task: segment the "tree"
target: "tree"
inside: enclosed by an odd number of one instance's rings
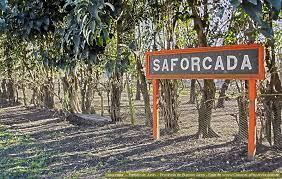
[[[273,30],[273,21],[278,19],[279,14],[281,10],[282,0],[274,0],[256,1],[246,0],[242,2],[237,0],[233,0],[232,5],[237,8],[240,7],[250,16],[261,33],[267,38],[266,43],[266,62],[268,71],[271,75],[270,81],[267,81],[266,86],[261,90],[266,96],[264,99],[264,103],[267,122],[267,137],[271,145],[272,144],[271,139],[271,126],[273,127],[274,145],[281,148],[282,139],[281,138],[281,105],[279,101],[281,101],[281,96],[272,94],[277,94],[282,92],[281,80],[279,77],[277,70],[275,52],[275,42]]]
[[[228,88],[231,81],[232,80],[227,79],[229,80],[225,80],[224,83],[223,83],[221,88],[219,97],[218,102],[216,107],[219,108],[224,108],[224,103],[227,97],[226,96],[226,92]]]
[[[197,134],[198,136],[202,135],[204,138],[209,137],[218,137],[218,135],[212,130],[211,125],[211,116],[214,102],[215,94],[215,85],[213,81],[214,80],[204,80],[204,84],[202,92],[202,97],[198,111],[199,111],[199,115],[198,119],[199,123],[198,133]],[[208,43],[207,32],[209,28],[209,22],[208,1],[205,1],[207,0],[201,1],[194,0],[188,2],[192,12],[191,17],[193,17],[194,23],[194,28],[197,34],[198,41],[198,45],[199,47],[203,47],[208,46]],[[199,14],[200,10],[196,7],[198,7],[202,4],[203,11],[202,15]]]
[[[35,1],[1,1],[2,17],[0,22],[2,29],[7,36],[15,36],[25,41],[32,42],[34,45],[39,47],[39,49],[33,49],[34,54],[39,54],[42,58],[47,78],[42,88],[44,92],[40,99],[44,102],[45,106],[52,108],[54,106],[53,91],[53,74],[54,68],[60,67],[62,69],[66,70],[66,77],[63,84],[71,88],[63,88],[73,92],[66,92],[69,99],[76,101],[66,100],[73,104],[78,103],[77,95],[72,93],[76,93],[78,89],[78,80],[76,80],[74,70],[78,63],[84,60],[86,64],[98,64],[97,55],[103,51],[110,38],[109,33],[110,14],[114,9],[112,5],[99,0],[95,1],[79,0],[81,1],[67,1],[63,0],[57,1],[45,1],[37,0]],[[56,58],[51,57],[53,52],[45,48],[49,45],[56,46],[56,49],[60,49],[61,54],[58,52]],[[74,77],[68,78],[68,71],[72,71],[70,74]],[[89,107],[90,100],[86,102]],[[91,89],[86,94],[90,95]],[[55,40],[50,41],[50,37]],[[76,90],[71,90],[73,86]],[[36,90],[36,93],[41,90]],[[85,99],[91,99],[90,97]]]
[[[173,49],[177,47],[175,41],[175,36],[174,36],[178,18],[176,15],[182,3],[178,1],[163,1],[159,2],[154,0],[150,5],[152,9],[153,24],[156,32],[154,33],[153,40],[153,45],[152,47],[154,51],[158,49],[157,43],[161,43],[160,48],[165,49]],[[161,112],[163,115],[165,122],[165,127],[168,132],[176,132],[179,130],[179,126],[178,122],[179,118],[179,106],[178,83],[180,83],[176,80],[160,80],[160,84],[161,92],[160,94],[161,98],[160,102]],[[160,34],[164,34],[158,40],[157,35],[161,36]]]

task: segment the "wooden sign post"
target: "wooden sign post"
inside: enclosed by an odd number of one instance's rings
[[[264,47],[256,44],[250,45],[237,45],[217,47],[207,47],[184,49],[166,50],[146,53],[146,77],[153,80],[153,136],[154,140],[158,140],[160,138],[159,121],[159,79],[232,79],[249,80],[249,115],[248,138],[248,158],[253,160],[256,150],[256,108],[255,104],[256,96],[256,80],[262,80],[265,78],[264,63]]]

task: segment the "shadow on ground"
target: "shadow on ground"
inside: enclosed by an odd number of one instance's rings
[[[54,113],[47,110],[37,109],[27,109],[21,106],[3,107],[0,111],[0,124],[5,125],[10,131],[29,136],[35,140],[28,145],[15,145],[0,151],[0,155],[25,159],[29,155],[27,151],[34,150],[43,151],[47,153],[47,167],[40,172],[40,176],[52,178],[60,176],[85,176],[92,177],[103,176],[104,172],[115,171],[281,171],[282,167],[282,151],[262,146],[258,146],[258,153],[255,161],[246,161],[246,146],[239,146],[231,141],[225,141],[221,139],[196,139],[191,135],[179,134],[163,136],[160,141],[154,142],[151,136],[151,129],[141,125],[133,126],[126,124],[110,124],[102,126],[76,126],[69,123],[63,119],[55,117]]]

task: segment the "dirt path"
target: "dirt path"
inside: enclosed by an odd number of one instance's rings
[[[54,113],[46,110],[36,109],[27,109],[21,106],[0,108],[0,124],[5,125],[11,131],[30,136],[34,141],[32,144],[24,147],[16,146],[11,150],[1,151],[0,155],[11,157],[26,157],[26,152],[35,149],[48,152],[48,166],[41,172],[41,176],[50,178],[66,176],[88,177],[95,178],[102,177],[105,172],[114,171],[277,171],[282,172],[282,151],[280,151],[261,146],[258,147],[258,153],[255,161],[246,161],[246,146],[239,146],[232,142],[231,138],[203,139],[196,139],[191,135],[187,135],[183,131],[173,135],[162,135],[161,141],[154,142],[151,137],[151,129],[143,126],[144,125],[132,126],[125,124],[110,124],[102,126],[79,126],[73,125],[63,119],[55,117]]]

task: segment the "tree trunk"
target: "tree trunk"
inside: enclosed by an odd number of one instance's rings
[[[100,96],[100,100],[101,112],[101,116],[104,116],[104,100],[102,91],[98,91],[98,95]]]
[[[59,78],[57,80],[58,87],[57,96],[60,97],[61,95],[61,82]]]
[[[107,103],[108,113],[111,114],[111,110],[110,101],[110,96],[111,90],[109,90],[111,89],[107,90]]]
[[[195,104],[196,94],[196,79],[192,79],[191,81],[190,96],[189,104]]]
[[[53,77],[51,76],[52,77],[47,77],[47,81],[43,85],[43,102],[44,106],[50,109],[53,109],[55,105],[54,102],[54,93],[53,95],[54,90],[54,86]]]
[[[160,103],[161,111],[163,115],[165,122],[165,127],[166,131],[171,132],[177,132],[179,129],[179,123],[178,125],[179,117],[179,107],[180,101],[179,103],[178,86],[178,80],[160,80],[161,94],[161,99]],[[178,48],[176,42],[175,35],[174,37],[176,26],[176,19],[174,19],[173,13],[173,9],[177,9],[179,8],[179,4],[175,3],[170,4],[168,0],[165,3],[167,9],[165,9],[166,13],[166,18],[169,19],[165,21],[163,25],[164,41],[164,45],[166,45],[162,48],[169,49],[173,49]],[[156,44],[157,40],[156,35],[154,35],[154,44],[153,46],[156,51],[157,46]]]
[[[115,72],[112,78],[111,85],[111,103],[110,110],[111,118],[113,122],[118,122],[122,121],[120,110],[120,105],[122,89],[122,81],[121,74],[119,72]]]
[[[82,82],[81,87],[81,108],[83,113],[85,113],[86,109],[85,108],[86,92],[88,83],[88,79],[86,79],[85,71],[87,71],[82,69],[81,69],[80,73],[81,75],[81,84]]]
[[[15,89],[13,77],[13,59],[11,57],[10,50],[12,49],[10,40],[12,39],[8,38],[7,40],[8,42],[6,43],[4,51],[5,59],[4,63],[7,69],[7,93],[8,101],[11,103],[15,103]]]
[[[81,106],[79,100],[79,82],[77,78],[73,72],[72,71],[68,77],[67,74],[62,78],[64,95],[63,106],[64,108],[72,113],[81,113]]]
[[[267,131],[266,136],[270,143],[271,146],[272,144],[271,138],[272,140],[271,126],[272,124],[274,142],[274,146],[280,148],[282,148],[281,120],[281,115],[282,95],[281,97],[282,90],[281,79],[279,78],[278,71],[276,64],[277,58],[276,60],[275,49],[275,41],[273,40],[268,40],[267,44],[266,45],[266,59],[265,57],[267,67],[270,74],[271,74],[270,80],[271,81],[267,83],[266,90],[262,92],[267,96],[264,99],[266,104],[270,106],[265,106],[267,111],[265,112],[266,114],[266,121]],[[271,28],[273,26],[272,24],[273,20],[272,17],[272,12],[269,12],[268,17],[268,22]]]
[[[201,102],[198,111],[199,116],[198,120],[199,124],[198,133],[197,132],[198,137],[203,136],[201,137],[206,138],[219,137],[219,136],[211,127],[212,111],[214,103],[215,93],[215,85],[213,80],[204,80],[204,84]]]
[[[281,125],[281,96],[277,95],[276,97],[276,92],[274,92],[272,87],[271,86],[271,82],[270,84],[268,83],[267,87],[265,93],[264,91],[265,96],[263,100],[265,114],[266,122],[265,133],[266,131],[266,138],[270,145],[273,145],[280,148],[282,145]],[[278,75],[275,77],[271,77],[271,81],[272,80],[278,77]]]
[[[272,65],[271,75],[270,86],[272,94],[276,94],[278,95],[273,96],[272,101],[272,107],[273,119],[272,124],[273,128],[274,146],[280,148],[282,148],[282,142],[281,123],[281,116],[282,100],[282,96],[278,94],[282,94],[282,89],[281,80],[279,77],[278,70],[275,63],[276,62],[276,58],[274,50],[274,44],[271,45],[272,57]]]
[[[281,80],[279,77],[278,70],[276,66],[276,57],[274,47],[275,44],[272,40],[266,47],[266,61],[267,67],[269,70],[270,75],[271,73],[270,82],[268,82],[264,92],[263,93],[267,96],[264,98],[266,106],[265,105],[266,115],[266,136],[271,146],[272,144],[272,135],[271,128],[273,131],[273,143],[275,147],[281,148],[282,146],[281,122],[281,115],[282,97],[280,94],[282,93],[282,89]]]
[[[0,82],[1,87],[0,88],[0,98],[4,98],[1,96],[3,96],[2,87],[2,79]]]
[[[273,123],[274,145],[276,147],[282,148],[280,147],[282,147],[282,143],[281,126],[281,102],[277,100],[276,100],[273,106],[273,110],[274,116],[272,124]]]
[[[8,58],[6,62],[7,62],[7,66],[8,80],[7,85],[8,101],[11,103],[15,103],[15,90],[14,81],[12,75],[13,72],[12,71],[13,66],[10,58]]]
[[[132,98],[133,98],[133,94],[131,85],[131,81],[129,76],[127,73],[126,78],[126,80],[127,92],[129,104],[130,114],[131,124],[134,125],[135,125],[135,109],[134,104]]]
[[[121,70],[120,65],[122,61],[122,48],[120,45],[122,42],[122,22],[119,18],[117,21],[116,27],[117,25],[117,58],[115,62],[116,63],[114,69],[113,74],[111,80],[111,105],[110,110],[111,118],[113,122],[118,122],[122,121],[120,109],[121,97],[122,90],[123,84],[123,74]]]
[[[146,121],[146,125],[148,126],[152,126],[152,114],[150,102],[150,97],[149,93],[148,86],[145,75],[144,73],[142,64],[140,56],[139,58],[138,56],[136,60],[137,62],[137,69],[138,75],[140,79],[140,89],[143,97],[145,109]]]
[[[136,93],[135,100],[141,100],[141,87],[139,77],[137,77],[136,88]]]
[[[22,84],[21,89],[22,87],[23,98],[24,106],[27,106],[27,102],[26,93],[26,89],[24,84]]]
[[[162,111],[165,122],[165,129],[169,132],[176,132],[179,130],[179,126],[178,122],[179,118],[179,113],[178,108],[179,110],[178,91],[178,85],[177,80],[161,80],[161,94],[162,98],[161,99],[161,103]]]
[[[238,123],[239,127],[238,135],[236,139],[239,142],[246,142],[248,135],[248,102],[245,96],[240,96],[237,98],[237,102],[239,111],[239,119]]]
[[[269,144],[272,145],[272,128],[271,130],[272,126],[273,117],[272,108],[272,100],[270,98],[272,97],[266,96],[263,100],[264,111],[265,115],[266,122],[265,123],[265,132],[266,138]]]
[[[95,94],[94,90],[93,85],[91,82],[88,86],[88,89],[86,95],[85,107],[85,111],[84,112],[88,114],[94,114],[96,113],[95,109],[92,105],[92,102]]]
[[[219,137],[212,129],[211,127],[212,111],[214,103],[215,95],[215,90],[216,92],[214,81],[212,80],[204,80],[204,85],[202,93],[202,97],[200,106],[198,110],[199,115],[198,120],[199,124],[198,133],[197,132],[198,137],[203,136],[204,138],[209,137]],[[208,28],[207,23],[209,19],[208,8],[207,6],[208,2],[207,0],[204,0],[203,5],[204,3],[203,14],[204,15],[200,15],[198,12],[197,6],[195,6],[195,0],[188,2],[190,7],[192,8],[192,13],[194,17],[194,29],[196,30],[198,41],[198,46],[201,47],[206,47],[207,45],[206,28]]]
[[[5,79],[3,79],[1,83],[1,87],[2,91],[1,89],[2,93],[2,98],[7,99],[8,99],[7,86],[7,80]]]
[[[20,101],[19,97],[19,93],[18,89],[19,91],[18,86],[15,86],[15,94],[16,95],[15,98],[16,96],[15,101],[17,104],[20,102],[19,99]]]
[[[216,108],[224,108],[224,104],[226,99],[226,92],[228,88],[231,81],[232,80],[225,80],[221,88],[219,97],[218,102]]]
[[[72,74],[71,80],[70,91],[70,98],[69,96],[70,102],[70,112],[75,113],[81,113],[81,111],[82,111],[80,107],[79,96],[79,86],[78,82],[79,83],[78,79],[75,75],[74,73],[70,73]]]
[[[94,107],[92,107],[92,103],[94,98],[95,92],[95,86],[92,75],[92,66],[90,65],[88,65],[87,69],[87,73],[86,82],[85,82],[87,85],[85,87],[86,92],[85,93],[84,103],[85,103],[84,107],[84,111],[82,111],[88,114],[92,113],[96,113]]]
[[[38,94],[37,90],[38,92],[37,87],[34,86],[32,89],[32,95],[30,103],[34,105],[35,106],[39,105],[38,104]]]
[[[26,48],[22,49],[24,50],[24,55],[21,62],[22,64],[21,63],[22,67],[22,77],[24,77],[26,73],[26,67],[25,63],[27,60],[27,52]],[[26,91],[26,86],[24,82],[24,79],[22,79],[21,83],[21,87],[23,95],[23,98],[24,106],[27,106],[27,102]]]
[[[11,103],[15,103],[16,97],[15,98],[15,93],[14,80],[10,77],[9,77],[7,85],[8,99],[9,102]]]
[[[70,92],[70,86],[67,75],[66,73],[64,77],[62,77],[61,81],[62,81],[63,97],[63,101],[62,108],[67,111],[70,111],[70,98],[69,100]]]

